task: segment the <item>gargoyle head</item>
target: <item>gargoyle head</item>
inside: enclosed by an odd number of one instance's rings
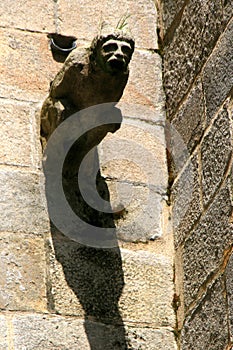
[[[121,31],[117,31],[107,35],[100,35],[94,38],[91,47],[91,53],[90,58],[91,62],[100,67],[104,71],[112,75],[120,73],[124,73],[128,72],[128,65],[131,59],[134,49],[134,40],[128,35]]]

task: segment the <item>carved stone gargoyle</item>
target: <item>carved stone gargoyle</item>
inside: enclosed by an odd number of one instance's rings
[[[106,35],[99,35],[94,38],[90,48],[78,48],[71,52],[65,61],[63,66],[54,79],[51,84],[49,94],[43,105],[41,113],[41,133],[42,145],[44,146],[52,133],[60,123],[73,114],[88,107],[111,102],[118,102],[122,95],[128,79],[129,73],[128,65],[131,59],[134,49],[134,41],[130,35],[118,30]],[[119,118],[120,122],[113,125],[105,125],[99,129],[99,136],[96,140],[92,140],[92,143],[97,145],[104,137],[108,131],[113,132],[117,130],[120,126],[121,118]]]

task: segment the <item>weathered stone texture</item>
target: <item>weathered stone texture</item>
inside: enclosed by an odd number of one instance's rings
[[[0,121],[1,125],[0,138],[0,163],[13,165],[26,166],[31,167],[33,164],[33,156],[35,152],[35,149],[33,149],[32,134],[32,128],[31,126],[33,123],[31,110],[32,106],[28,104],[17,102],[10,100],[6,102],[2,99],[0,106]]]
[[[183,14],[181,22],[171,43],[168,44],[165,49],[164,64],[164,84],[167,97],[167,106],[170,117],[174,113],[180,101],[184,97],[191,85],[197,73],[201,68],[212,50],[215,43],[221,32],[222,7],[220,0],[208,1],[198,0],[196,1],[190,1],[185,8]]]
[[[125,215],[117,219],[116,223],[116,233],[118,238],[127,241],[145,241],[154,237],[158,237],[162,235],[162,226],[161,228],[163,207],[165,204],[164,197],[166,193],[167,183],[167,173],[165,148],[164,129],[160,126],[156,126],[144,123],[140,121],[128,119],[114,135],[110,135],[103,141],[99,147],[99,155],[102,175],[108,179],[107,183],[109,189],[111,201],[111,207],[116,210],[125,206]]]
[[[173,293],[172,278],[173,280],[173,271],[172,262],[169,258],[144,251],[137,252],[131,252],[127,250],[118,251],[118,249],[112,250],[105,250],[89,248],[84,248],[74,242],[62,239],[54,238],[54,247],[56,259],[54,257],[54,253],[51,252],[50,261],[51,305],[55,311],[61,314],[72,314],[81,315],[85,314],[100,320],[111,320],[118,323],[122,316],[125,321],[129,320],[137,322],[144,322],[158,326],[168,326],[173,327],[175,322],[174,313],[171,304]]]
[[[0,334],[0,348],[3,350],[8,350],[7,333],[7,325],[5,316],[0,316],[0,331],[1,329]]]
[[[101,169],[101,174],[105,177],[134,184],[145,184],[153,186],[153,190],[159,193],[166,193],[167,184],[166,143],[165,145],[164,127],[153,125],[132,119],[127,118],[123,123],[121,127],[116,133],[107,135],[107,136],[102,142],[99,147],[99,154]]]
[[[153,107],[159,108],[162,114],[163,114],[164,103],[165,99],[164,94],[162,83],[162,64],[161,57],[156,53],[144,50],[136,50],[133,55],[132,60],[129,65],[130,71],[129,79],[122,97],[121,102],[125,102],[135,106],[139,105],[145,106],[149,109]]]
[[[120,303],[120,309],[124,318],[129,320],[132,319],[148,323],[152,322],[160,326],[169,326],[173,327],[175,323],[174,311],[170,303],[174,292],[172,283],[173,277],[173,271],[172,260],[162,255],[158,255],[144,251],[132,252],[122,250],[122,256],[125,284],[125,285]]]
[[[44,247],[44,243],[43,239],[35,236],[16,233],[0,233],[0,240],[1,251],[0,260],[0,309],[17,310],[26,310],[45,311],[47,303],[46,296],[45,277],[46,271]]]
[[[31,33],[9,29],[0,29],[0,49],[1,53],[0,60],[0,72],[1,76],[0,93],[0,97],[10,98],[19,100],[36,101],[41,101],[45,96],[49,88],[49,84],[58,69],[58,64],[53,59],[51,53],[48,48],[48,40],[45,34],[39,34]]]
[[[114,214],[116,229],[116,235],[119,240],[131,242],[146,242],[162,236],[162,215],[165,202],[160,193],[158,193],[146,185],[135,184],[126,182],[111,181],[107,181],[108,188],[110,193],[111,203],[112,209],[117,213]],[[123,213],[118,216],[118,212],[122,210],[124,208]]]
[[[173,334],[170,330],[155,329],[127,327],[109,325],[88,321],[84,322],[70,317],[33,315],[15,315],[13,319],[14,333],[14,340],[15,350],[20,350],[25,349],[30,350],[34,349],[43,350],[52,350],[56,349],[69,350],[91,350],[89,349],[101,350],[105,349],[112,350],[125,350],[127,345],[127,349],[142,350],[156,350],[160,349],[169,350],[174,350],[176,347]]]
[[[0,190],[0,206],[1,210],[0,221],[0,231],[38,233],[43,234],[44,232],[48,232],[49,226],[48,218],[46,208],[46,202],[43,197],[42,177],[35,173],[30,173],[25,171],[1,169],[0,174],[0,181],[1,185]]]
[[[224,349],[228,343],[228,332],[227,315],[225,287],[223,278],[219,278],[212,287],[208,289],[205,297],[198,306],[186,320],[182,332],[182,350],[201,350],[206,349],[217,350]]]
[[[173,21],[174,22],[179,23],[179,18],[175,18],[178,17],[179,13],[185,5],[185,3],[188,1],[182,0],[176,0],[178,1],[170,0],[165,0],[167,1],[163,1],[162,8],[161,10],[162,14],[164,28],[165,34],[166,34],[170,27]]]
[[[173,220],[175,239],[175,245],[177,246],[182,243],[185,237],[190,231],[194,225],[197,221],[201,214],[202,209],[201,204],[201,198],[199,178],[198,169],[198,157],[196,153],[191,159],[183,171],[180,175],[178,179],[174,184],[172,188],[173,215]]]
[[[231,18],[233,14],[232,1],[233,0],[224,0],[223,3],[223,13],[224,17],[223,18],[225,23],[227,23]]]
[[[172,126],[179,134],[183,140],[189,152],[192,152],[193,148],[197,145],[204,131],[205,123],[205,103],[203,93],[201,80],[199,79],[195,84],[188,96],[187,100],[183,103],[176,116],[172,122]]]
[[[207,118],[208,122],[211,120],[230,92],[232,88],[233,84],[233,54],[232,50],[233,42],[233,20],[231,20],[218,42],[204,69],[203,76],[203,85],[206,103],[207,114]]]
[[[226,271],[226,278],[227,294],[228,308],[228,312],[230,328],[230,334],[232,342],[233,340],[233,255],[231,255],[231,256],[228,263]]]
[[[226,184],[220,191],[206,213],[190,236],[185,242],[183,252],[184,276],[184,298],[186,307],[188,307],[191,302],[194,301],[200,288],[209,276],[219,267],[222,262],[224,253],[232,245],[232,226],[229,222],[229,218],[231,214],[232,210],[229,190]]]
[[[40,0],[39,2],[36,0],[30,0],[26,2],[22,0],[16,1],[18,2],[12,1],[9,7],[9,0],[2,0],[0,8],[0,18],[1,26],[5,26],[9,27],[38,31],[54,31],[55,29],[53,17],[54,15],[54,2],[51,0]]]
[[[224,178],[224,175],[229,165],[229,161],[232,153],[232,142],[230,130],[230,117],[227,110],[226,105],[219,114],[211,127],[209,131],[205,136],[201,145],[202,173],[202,181],[203,197],[204,205],[207,205],[209,201],[213,198],[214,194],[219,187]]]
[[[94,36],[100,32],[102,21],[115,28],[117,25],[119,20],[125,15],[129,14],[129,18],[127,19],[128,27],[137,40],[136,45],[138,47],[150,49],[157,49],[156,19],[157,15],[154,1],[150,0],[140,0],[136,2],[131,0],[124,1],[124,2],[105,0],[95,3],[85,0],[79,1],[79,5],[77,10],[77,2],[73,0],[68,1],[62,0],[58,2],[58,25],[61,32],[70,35],[74,35],[79,39],[87,40],[91,41]]]

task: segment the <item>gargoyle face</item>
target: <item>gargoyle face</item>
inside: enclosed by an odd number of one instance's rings
[[[131,58],[133,52],[133,48],[131,46],[129,42],[111,39],[109,39],[103,44],[101,48],[100,53],[105,70],[110,73],[115,73],[122,72],[126,71]]]

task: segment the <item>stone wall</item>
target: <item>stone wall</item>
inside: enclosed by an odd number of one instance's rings
[[[232,121],[233,53],[232,49],[233,35],[232,2],[216,0],[212,1],[175,1],[161,1],[160,8],[161,27],[160,32],[162,45],[161,50],[164,60],[163,78],[166,96],[167,118],[172,127],[169,141],[174,147],[178,138],[183,140],[185,152],[180,152],[178,147],[173,155],[168,155],[170,171],[171,198],[173,210],[176,264],[175,273],[177,320],[177,331],[180,348],[184,350],[200,349],[223,350],[232,349],[233,328],[232,270],[232,245],[233,239],[232,208]],[[180,158],[178,163],[173,160]]]
[[[0,155],[0,205],[1,209],[0,230],[1,251],[0,258],[0,346],[1,350],[60,349],[89,349],[176,350],[176,344],[174,335],[175,315],[172,302],[174,293],[173,278],[173,246],[169,223],[169,212],[167,204],[167,172],[164,130],[165,116],[162,82],[161,59],[158,53],[156,25],[157,13],[153,0],[136,1],[104,1],[99,2],[67,0],[12,1],[2,0],[0,6],[0,114],[1,122]],[[120,245],[114,249],[98,249],[82,246],[55,231],[51,232],[47,210],[41,161],[42,156],[39,138],[39,111],[49,89],[49,84],[62,64],[52,58],[47,33],[58,33],[77,36],[77,46],[89,46],[92,39],[99,31],[101,21],[106,20],[114,27],[124,13],[130,13],[129,25],[136,40],[136,49],[130,67],[130,78],[122,100],[125,120],[120,130],[99,147],[101,168],[115,205],[120,204],[115,185],[121,185],[129,203],[125,217],[119,216],[115,223]],[[119,155],[126,150],[120,148],[120,140],[127,141],[129,155],[137,154],[136,158],[119,159],[106,163],[105,154],[111,155],[117,149]],[[228,188],[221,184],[222,191],[219,195],[226,200]],[[221,278],[216,283],[214,298],[222,284]],[[219,176],[216,174],[215,189],[219,188]],[[222,122],[223,133],[227,133],[227,123]],[[206,200],[212,199],[209,189],[206,193]],[[203,151],[211,146],[206,135],[206,145]],[[227,201],[222,211],[227,216]],[[226,236],[222,249],[228,245]],[[226,113],[227,107],[221,113]]]

